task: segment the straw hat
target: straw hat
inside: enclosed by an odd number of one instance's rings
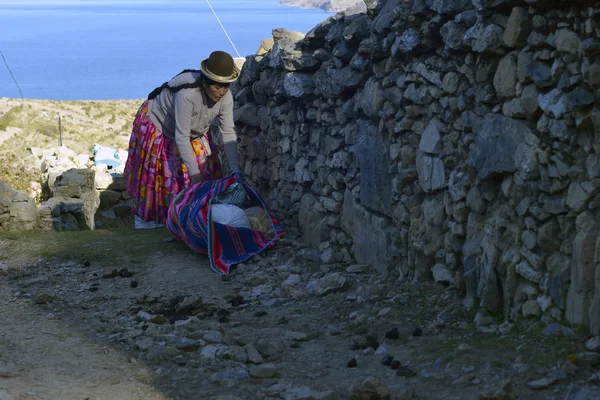
[[[220,83],[232,83],[238,79],[240,72],[233,59],[228,53],[221,51],[216,51],[211,53],[209,57],[201,62],[200,69],[205,76],[213,81]]]

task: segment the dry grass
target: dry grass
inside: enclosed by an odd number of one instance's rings
[[[0,140],[0,164],[8,167],[0,169],[0,180],[6,181],[14,188],[20,190],[27,189],[31,181],[39,181],[39,172],[31,157],[30,147],[53,148],[59,144],[58,114],[61,114],[62,136],[63,145],[80,154],[91,154],[95,143],[126,150],[134,116],[142,100],[80,101],[61,101],[26,99],[25,100],[0,98],[0,136],[4,141]]]

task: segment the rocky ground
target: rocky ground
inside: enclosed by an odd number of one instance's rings
[[[192,254],[182,243],[174,242],[166,231],[121,229],[83,232],[4,234],[0,237],[0,312],[3,323],[0,327],[0,399],[412,399],[589,399],[598,398],[600,354],[589,350],[600,348],[583,333],[566,325],[529,323],[514,325],[461,306],[461,293],[432,283],[403,283],[374,274],[367,265],[321,264],[317,251],[304,249],[290,228],[286,237],[269,253],[235,269],[230,277],[222,278],[210,270],[206,256]]]

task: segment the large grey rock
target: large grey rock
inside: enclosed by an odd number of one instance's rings
[[[391,216],[391,211],[392,190],[390,182],[392,178],[389,172],[389,167],[391,163],[389,156],[388,146],[379,133],[377,128],[371,121],[359,121],[359,136],[355,146],[355,151],[356,157],[360,171],[360,196],[361,204],[378,212]]]
[[[494,87],[498,96],[503,97],[513,97],[516,95],[516,91],[515,87],[517,82],[517,54],[509,54],[501,60],[496,71],[493,79]]]
[[[393,221],[381,215],[370,212],[364,207],[357,203],[349,190],[345,191],[344,202],[341,221],[341,227],[346,233],[352,237],[354,255],[358,263],[373,265],[371,266],[381,273],[388,273],[388,268],[393,265],[392,260],[396,255],[390,251],[390,247],[395,240],[396,231]]]
[[[382,107],[385,100],[382,88],[381,82],[374,78],[370,78],[366,83],[362,92],[360,103],[363,110],[367,117],[378,119],[378,114]]]
[[[566,52],[572,54],[578,54],[580,47],[580,40],[577,34],[567,29],[561,29],[556,32],[555,36],[556,46],[557,50],[561,52]]]
[[[325,296],[329,294],[342,291],[347,288],[347,280],[343,273],[337,272],[333,272],[335,273],[330,273],[321,278],[317,280],[314,288],[315,294],[321,296]]]
[[[383,7],[376,17],[373,22],[373,30],[378,33],[382,33],[390,28],[401,12],[401,8],[402,0],[389,0],[385,2]]]
[[[473,51],[480,53],[485,52],[494,52],[503,42],[503,30],[500,26],[493,24],[485,25],[482,17],[478,15],[477,22],[473,26],[466,31],[464,38],[464,42],[471,47]]]
[[[589,90],[583,86],[579,86],[570,92],[565,95],[565,99],[566,105],[568,111],[577,111],[581,109],[591,105],[595,103],[596,101],[594,94]]]
[[[333,62],[329,61],[323,63],[319,69],[314,75],[313,77],[315,84],[315,94],[321,94],[326,97],[338,97],[345,89],[344,85],[336,79],[335,79],[340,70]]]
[[[304,242],[311,247],[317,247],[329,237],[330,229],[327,223],[327,213],[323,210],[319,210],[315,206],[318,202],[318,198],[311,194],[306,194],[301,198],[299,212],[299,222],[303,235]]]
[[[533,134],[529,127],[520,121],[497,114],[487,114],[480,126],[476,130],[476,136],[468,163],[476,169],[480,178],[485,179],[501,174],[519,172],[527,176],[537,169],[536,152],[540,140]]]
[[[296,72],[289,72],[284,77],[284,88],[286,95],[298,98],[308,96],[313,94],[315,85],[313,80],[313,76],[312,74]]]
[[[441,158],[423,153],[422,151],[418,151],[416,160],[417,172],[419,179],[419,183],[422,189],[426,192],[434,192],[445,187],[446,183],[445,167]]]
[[[580,214],[576,221],[576,235],[573,240],[572,249],[571,280],[567,298],[566,317],[568,321],[574,324],[589,326],[589,310],[591,298],[595,287],[596,262],[595,255],[598,238],[598,224],[597,219],[591,212],[587,211]]]
[[[61,213],[70,213],[76,218],[79,223],[79,228],[93,230],[95,227],[95,215],[100,205],[100,199],[95,182],[95,172],[90,169],[70,169],[57,177],[52,188],[53,197],[59,197],[67,199],[61,203]]]
[[[567,107],[565,97],[560,89],[552,89],[551,91],[545,94],[538,94],[538,103],[541,109],[545,112],[554,116],[554,118],[561,118],[567,111]]]
[[[437,119],[433,119],[422,134],[421,139],[419,145],[419,149],[423,152],[428,153],[439,154],[442,150],[443,142],[442,144],[441,134],[445,129],[444,125]]]
[[[304,38],[303,34],[299,32],[294,32],[279,28],[273,31],[274,37],[274,44],[268,54],[269,58],[269,66],[272,68],[281,68],[288,71],[314,70],[318,68],[320,62],[310,51],[302,50],[301,45]]]
[[[462,45],[464,36],[466,35],[467,28],[460,24],[454,21],[450,21],[445,24],[441,27],[440,33],[445,44],[447,48],[454,49],[458,49]]]
[[[124,191],[126,188],[126,183],[123,175],[121,174],[103,172],[105,173],[96,172],[95,177],[95,181],[96,189],[101,190],[105,190],[107,189],[117,191]]]
[[[418,31],[412,28],[410,28],[403,32],[401,36],[397,37],[392,47],[391,51],[393,56],[400,56],[406,53],[408,53],[416,49],[421,43],[421,39]]]
[[[260,120],[258,116],[258,108],[255,104],[251,103],[247,103],[239,107],[234,110],[234,122],[256,127],[260,126]]]
[[[470,0],[426,0],[427,6],[434,11],[440,14],[449,14],[454,15],[468,8],[472,5]]]
[[[543,62],[537,61],[533,61],[527,65],[527,71],[530,77],[535,83],[538,87],[543,88],[549,87],[554,85],[554,82],[552,78],[552,71],[550,66]]]
[[[508,306],[507,301],[508,293],[503,293],[503,290],[507,291],[505,277],[500,272],[515,268],[516,259],[515,255],[520,239],[520,231],[514,210],[508,205],[503,205],[494,210],[485,221],[483,225],[480,245],[481,255],[475,259],[477,282],[476,295],[481,301],[481,306],[491,311],[499,311],[503,309],[506,313]]]
[[[503,38],[506,45],[510,47],[521,47],[525,44],[532,27],[527,10],[521,7],[514,7],[509,17]]]
[[[593,194],[585,190],[582,185],[577,182],[572,182],[569,186],[567,197],[567,205],[573,210],[577,212],[583,212],[587,207],[587,205],[591,199]]]

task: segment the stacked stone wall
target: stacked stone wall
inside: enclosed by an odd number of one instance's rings
[[[234,91],[243,170],[280,217],[298,221],[306,243],[319,250],[324,264],[354,259],[403,280],[435,279],[465,290],[467,305],[476,304],[512,319],[534,316],[550,321],[563,319],[590,327],[594,334],[600,334],[600,30],[600,2],[473,0],[390,0],[379,2],[374,13],[341,12],[314,28],[304,38],[281,29],[274,32],[274,46],[265,54],[248,57]]]

